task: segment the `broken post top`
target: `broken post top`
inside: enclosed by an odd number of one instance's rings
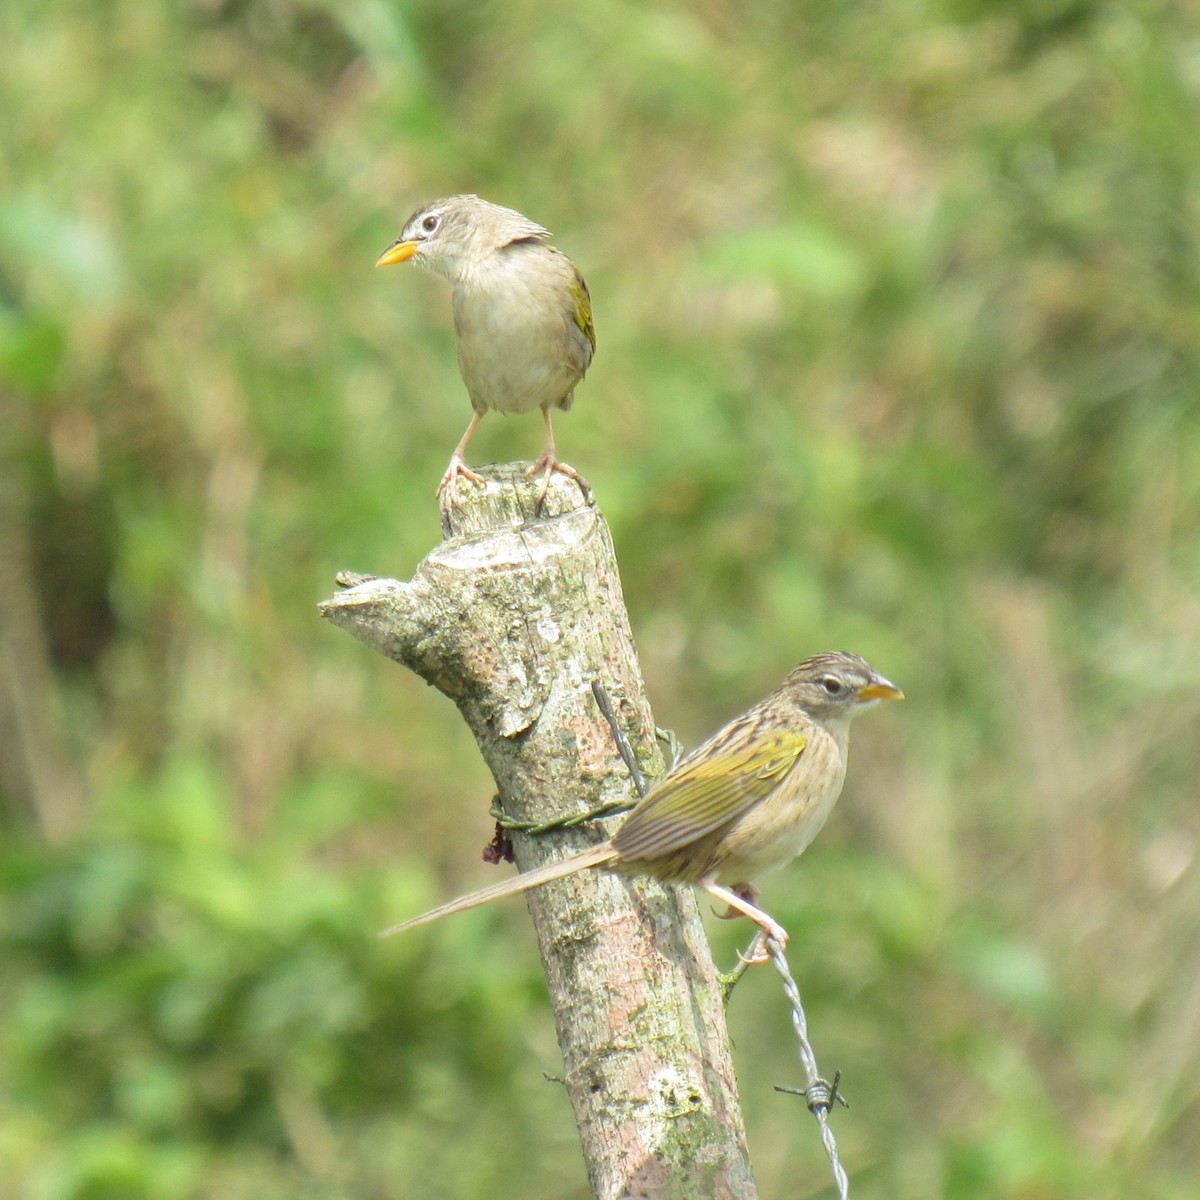
[[[320,605],[322,615],[372,647],[407,666],[460,704],[482,708],[494,730],[509,738],[525,730],[540,717],[552,688],[585,691],[593,678],[610,679],[616,691],[639,696],[642,690],[610,538],[602,516],[573,479],[554,474],[539,515],[534,514],[543,479],[525,475],[525,463],[483,467],[486,483],[458,482],[458,504],[442,506],[453,532],[427,555],[408,582],[346,574],[338,577],[347,590]]]
[[[458,503],[452,504],[443,496],[442,507],[442,533],[447,539],[493,533],[506,527],[516,528],[592,507],[586,494],[578,483],[562,474],[553,473],[540,512],[536,511],[537,499],[542,487],[541,473],[530,476],[525,473],[532,464],[518,463],[486,464],[473,470],[487,480],[483,486],[466,479],[458,481],[456,488]]]

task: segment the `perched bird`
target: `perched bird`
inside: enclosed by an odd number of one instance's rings
[[[684,758],[643,797],[611,840],[460,898],[385,931],[387,935],[538,886],[589,867],[698,885],[729,906],[728,916],[743,914],[754,920],[766,936],[785,946],[787,933],[759,907],[752,879],[786,864],[801,853],[819,832],[841,791],[845,774],[850,719],[880,699],[903,699],[902,692],[857,654],[825,651],[800,662],[777,690],[736,718]]]
[[[545,449],[528,474],[544,472],[539,509],[555,470],[576,480],[590,500],[590,488],[573,468],[557,459],[550,409],[571,407],[574,390],[591,363],[596,343],[589,291],[581,274],[569,258],[548,243],[549,232],[520,213],[468,194],[440,199],[417,210],[407,221],[400,235],[377,260],[377,267],[411,260],[449,280],[460,370],[475,413],[453,454],[438,489],[439,498],[448,487],[452,501],[458,476],[482,483],[484,479],[468,467],[465,456],[469,441],[486,412],[523,413],[541,407],[546,429]]]

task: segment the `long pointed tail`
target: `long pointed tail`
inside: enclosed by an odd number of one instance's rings
[[[398,924],[383,931],[379,936],[384,937],[436,920],[454,913],[474,908],[503,897],[524,892],[587,868],[601,866],[613,861],[617,856],[610,843],[606,842],[566,858],[542,866],[448,902],[420,916]]]

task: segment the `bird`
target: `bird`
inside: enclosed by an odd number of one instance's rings
[[[440,500],[445,492],[454,503],[459,476],[483,484],[483,477],[470,469],[465,459],[468,442],[487,412],[522,413],[542,409],[546,437],[544,450],[527,475],[544,474],[536,508],[540,511],[553,473],[558,472],[576,481],[590,503],[591,491],[579,472],[557,458],[550,410],[571,408],[576,385],[582,380],[594,356],[596,340],[589,289],[580,271],[564,253],[549,244],[550,232],[520,213],[469,193],[438,199],[417,209],[406,221],[398,238],[377,258],[377,267],[410,261],[443,277],[450,283],[459,366],[474,412],[436,491]]]
[[[774,692],[739,715],[687,755],[645,794],[610,840],[464,896],[383,931],[384,937],[538,886],[588,868],[602,868],[629,876],[648,875],[666,883],[695,884],[728,906],[725,916],[745,915],[756,922],[763,936],[785,947],[788,933],[760,907],[753,879],[787,864],[804,851],[821,829],[841,791],[846,771],[850,719],[882,699],[903,699],[903,692],[860,656],[843,650],[815,654],[797,665]]]

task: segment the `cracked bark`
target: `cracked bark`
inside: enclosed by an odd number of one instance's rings
[[[537,486],[525,479],[519,463],[485,468],[487,487],[461,483],[455,532],[429,554],[409,582],[341,574],[346,590],[321,605],[322,616],[416,673],[456,702],[492,772],[506,814],[534,822],[635,795],[589,687],[594,678],[605,684],[646,775],[660,775],[662,765],[623,599],[609,531],[598,510],[584,505],[577,485],[559,476],[552,481],[542,520],[531,515]],[[755,1197],[715,970],[692,892],[589,869],[528,893],[557,1027],[567,1090],[573,1105],[593,1194],[598,1197]],[[552,835],[512,837],[517,864],[523,871],[611,836],[618,819]]]

